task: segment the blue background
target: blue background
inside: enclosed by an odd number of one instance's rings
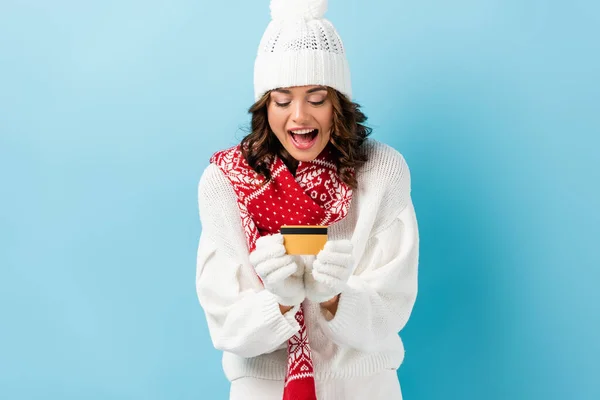
[[[244,134],[253,97],[252,70],[256,48],[269,20],[268,1],[129,0],[93,1],[0,1],[0,393],[1,399],[227,399],[228,385],[221,370],[220,353],[213,349],[195,291],[195,252],[200,231],[196,199],[197,182],[213,151],[238,143]],[[600,314],[598,241],[600,237],[599,158],[600,7],[591,1],[554,2],[529,0],[385,1],[331,0],[328,15],[345,41],[352,72],[355,97],[367,113],[374,137],[403,152],[412,171],[414,200],[421,232],[420,292],[411,320],[402,333],[407,353],[399,373],[405,399],[599,399]]]

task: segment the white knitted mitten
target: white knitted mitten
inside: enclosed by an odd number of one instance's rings
[[[275,234],[260,237],[257,241],[255,250],[250,254],[249,258],[252,265],[264,284],[265,289],[275,295],[279,304],[286,306],[294,306],[299,304],[305,299],[305,293],[303,279],[304,270],[298,266],[291,255],[286,254],[286,250],[283,244],[283,236],[280,234]]]
[[[343,291],[346,286],[348,280],[352,273],[353,261],[352,251],[353,247],[349,240],[337,240],[335,241],[327,241],[324,247],[317,256],[311,268],[307,267],[304,272],[304,283],[306,291],[306,297],[311,301],[320,303],[329,300]]]

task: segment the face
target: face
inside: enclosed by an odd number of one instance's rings
[[[312,161],[320,154],[329,142],[333,123],[333,105],[328,95],[327,88],[323,86],[301,86],[271,90],[268,106],[268,121],[272,130],[286,150],[298,161]]]

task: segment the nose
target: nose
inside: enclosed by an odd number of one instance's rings
[[[293,122],[300,125],[304,123],[308,122],[308,115],[305,102],[301,101],[297,101],[299,102],[295,102],[295,105],[292,112],[292,118]]]

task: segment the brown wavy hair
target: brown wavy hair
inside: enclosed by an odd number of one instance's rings
[[[344,95],[331,87],[327,87],[328,96],[333,106],[333,123],[330,140],[340,179],[353,189],[357,188],[357,181],[352,171],[363,165],[367,160],[366,154],[362,151],[361,146],[373,130],[363,124],[368,119],[361,110],[359,105],[351,101]],[[280,156],[287,166],[293,168],[297,167],[297,161],[288,153],[270,128],[267,111],[270,100],[270,92],[267,92],[264,96],[251,106],[248,111],[252,115],[250,133],[241,140],[241,151],[250,166],[267,181],[271,179],[269,164],[274,155]]]

